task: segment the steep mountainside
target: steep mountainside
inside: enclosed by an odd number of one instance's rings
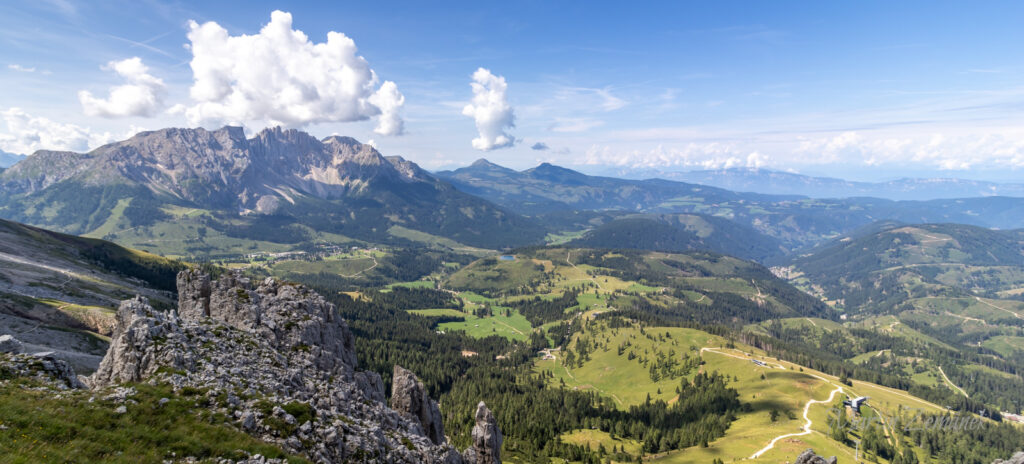
[[[214,131],[199,129],[169,129],[140,133],[130,139],[107,145],[85,154],[39,151],[0,175],[0,216],[75,233],[101,231],[105,234],[171,221],[170,206],[209,212],[205,226],[229,235],[292,243],[311,238],[308,229],[358,238],[387,238],[386,231],[394,225],[447,237],[472,245],[492,247],[526,243],[542,235],[532,222],[480,199],[458,191],[400,157],[384,157],[372,147],[346,137],[331,136],[321,141],[297,130],[267,129],[248,140],[241,128],[229,127]]]
[[[747,259],[756,260],[782,256],[786,251],[778,241],[753,229],[719,217],[696,214],[649,214],[645,215],[629,215],[604,224],[587,232],[580,238],[569,242],[568,245],[580,247],[638,249],[674,252],[697,250],[711,251]]]
[[[113,313],[120,300],[136,295],[145,295],[158,307],[170,307],[173,277],[184,265],[160,257],[124,248],[109,242],[66,235],[7,221],[0,220],[0,333],[14,334],[36,349],[56,352],[58,357],[68,360],[79,370],[95,370],[105,346],[97,335],[110,335],[114,325]]]

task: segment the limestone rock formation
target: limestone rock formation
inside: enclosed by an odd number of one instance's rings
[[[117,325],[108,351],[96,373],[88,381],[93,388],[105,388],[132,381],[167,383],[178,389],[204,390],[218,413],[235,418],[240,429],[263,440],[278,444],[290,452],[302,454],[316,462],[463,463],[462,456],[444,439],[436,404],[423,393],[420,399],[436,427],[425,427],[420,416],[409,418],[384,405],[384,384],[376,373],[357,372],[353,336],[331,303],[303,286],[266,279],[256,285],[238,274],[228,274],[214,281],[198,271],[184,271],[177,276],[181,306],[176,314],[154,310],[141,296],[122,303],[117,312]]]
[[[992,463],[994,464],[1024,464],[1024,451],[1017,451],[1013,456],[1006,460],[997,460]]]
[[[495,417],[482,400],[478,405],[475,417],[475,424],[471,432],[472,444],[463,454],[465,464],[501,464],[500,454],[503,439]]]
[[[818,455],[811,449],[807,449],[798,456],[794,464],[837,464],[837,458],[834,456],[827,459]]]
[[[18,340],[11,335],[5,335],[0,335],[0,353],[9,353],[16,354],[24,352],[23,344]]]
[[[436,444],[445,442],[442,417],[437,402],[430,398],[426,391],[425,386],[413,372],[396,365],[393,371],[392,396],[390,404],[391,408],[400,413],[409,416],[418,422],[422,427],[424,434]]]
[[[49,352],[30,354],[0,351],[0,371],[4,371],[16,377],[23,377],[34,378],[62,389],[72,388],[77,389],[86,387],[80,380],[69,363],[63,360],[54,357],[53,353]]]

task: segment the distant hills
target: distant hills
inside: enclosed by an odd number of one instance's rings
[[[435,172],[436,176],[451,183],[462,191],[480,196],[525,214],[538,214],[576,209],[595,210],[627,210],[632,211],[649,210],[667,202],[689,198],[709,203],[747,199],[783,199],[783,197],[762,195],[742,195],[723,189],[663,180],[633,180],[610,177],[592,176],[548,163],[543,163],[534,168],[517,171],[480,159],[469,166],[450,171]]]
[[[1001,231],[960,224],[917,224],[882,223],[818,248],[794,260],[793,267],[799,274],[794,275],[795,280],[813,283],[812,291],[845,307],[890,312],[909,299],[933,296],[961,297],[975,294],[993,297],[1019,295],[1024,285],[1024,230]]]
[[[546,223],[558,223],[568,217],[576,217],[578,228],[592,228],[591,218],[578,211],[623,211],[636,213],[701,214],[728,219],[776,239],[791,250],[811,246],[882,220],[891,220],[909,223],[959,223],[1006,229],[1024,227],[1024,198],[986,197],[921,201],[896,201],[877,198],[814,199],[802,196],[740,193],[715,187],[660,179],[633,180],[589,175],[546,163],[525,171],[514,171],[481,159],[466,168],[434,173],[459,189],[525,215],[537,215]]]
[[[719,217],[696,214],[637,214],[626,216],[603,224],[587,232],[580,238],[571,241],[566,245],[591,248],[619,248],[676,252],[703,250],[726,254],[745,259],[759,261],[784,255],[786,250],[779,241],[753,229]]]
[[[621,173],[624,177],[637,178],[659,178],[706,185],[741,192],[747,192],[805,196],[815,198],[873,197],[894,200],[925,200],[998,196],[1024,197],[1024,183],[1000,183],[952,178],[905,178],[881,182],[859,182],[827,177],[817,177],[785,172],[752,168],[732,168],[716,170],[704,170],[684,172],[667,172],[660,170],[628,170]]]
[[[0,172],[2,172],[2,169],[12,166],[21,160],[25,158],[25,156],[6,152],[0,150]]]

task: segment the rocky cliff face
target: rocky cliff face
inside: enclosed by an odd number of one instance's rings
[[[438,445],[446,441],[443,428],[442,417],[437,403],[429,397],[423,384],[412,372],[396,365],[393,371],[392,397],[390,404],[391,408],[419,423],[425,435]]]
[[[475,417],[475,424],[471,433],[473,445],[463,453],[463,459],[466,464],[501,464],[500,453],[503,439],[495,417],[482,401],[478,405]]]
[[[374,148],[347,137],[330,137],[321,141],[301,131],[269,128],[248,139],[241,127],[227,127],[214,131],[172,128],[140,133],[127,140],[106,145],[86,154],[40,151],[0,176],[0,190],[13,194],[33,193],[65,180],[74,179],[86,185],[102,185],[109,182],[134,183],[199,204],[229,207],[241,206],[254,209],[263,197],[285,199],[289,190],[324,198],[349,194],[366,186],[369,182],[382,179],[395,182],[418,182],[432,184],[437,181],[418,169],[410,169],[401,158],[387,160]]]
[[[233,417],[242,430],[319,462],[460,463],[467,461],[444,438],[439,409],[413,373],[397,367],[392,410],[384,404],[384,387],[379,374],[357,371],[353,337],[330,303],[303,286],[267,279],[256,284],[236,274],[228,274],[214,281],[199,271],[184,271],[178,275],[179,307],[175,314],[156,311],[141,297],[123,302],[117,312],[117,324],[109,350],[96,373],[87,382],[94,388],[104,388],[127,382],[167,382],[179,390],[202,391],[220,413]],[[497,462],[502,439],[493,416],[481,402],[473,432],[474,444],[465,454],[474,463]]]
[[[0,174],[0,217],[76,234],[86,234],[105,224],[118,204],[126,210],[120,224],[132,229],[170,220],[164,204],[215,211],[214,220],[204,222],[203,227],[252,239],[247,227],[280,227],[291,222],[317,230],[379,241],[393,224],[451,238],[473,246],[493,247],[522,245],[543,238],[544,231],[532,220],[501,210],[485,200],[463,193],[398,156],[385,157],[372,146],[348,137],[331,136],[320,140],[298,130],[267,128],[249,139],[240,127],[227,127],[217,130],[171,128],[139,133],[127,140],[109,144],[87,153],[40,151]],[[293,240],[297,233],[265,237],[270,240]],[[247,217],[239,222],[224,220],[237,215]]]

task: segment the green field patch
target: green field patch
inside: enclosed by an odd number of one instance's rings
[[[1024,337],[1016,336],[996,336],[982,342],[982,346],[991,349],[1006,357],[1012,357],[1024,354]]]
[[[444,308],[438,308],[434,309],[425,309],[407,310],[408,313],[421,316],[437,317],[440,316],[463,317],[467,318],[472,317],[477,317],[462,312],[456,309]]]
[[[349,277],[355,277],[368,270],[375,265],[372,258],[359,258],[316,261],[292,260],[286,260],[275,262],[269,265],[271,272],[276,273],[284,273],[307,274],[313,275],[321,273],[326,273]]]
[[[389,288],[397,287],[414,288],[425,288],[432,289],[436,286],[435,282],[428,280],[418,280],[420,281],[404,282],[394,283],[387,286]]]
[[[587,447],[593,450],[597,450],[602,445],[609,453],[614,447],[632,455],[638,455],[641,450],[641,443],[635,440],[617,437],[613,438],[609,433],[600,430],[590,429],[582,429],[565,433],[560,436],[561,440],[566,443]]]
[[[471,315],[465,315],[465,322],[450,322],[437,325],[438,330],[446,331],[461,331],[472,337],[481,338],[496,335],[510,339],[522,341],[527,340],[531,329],[530,323],[519,312],[512,312],[509,316],[498,315],[481,318]]]

